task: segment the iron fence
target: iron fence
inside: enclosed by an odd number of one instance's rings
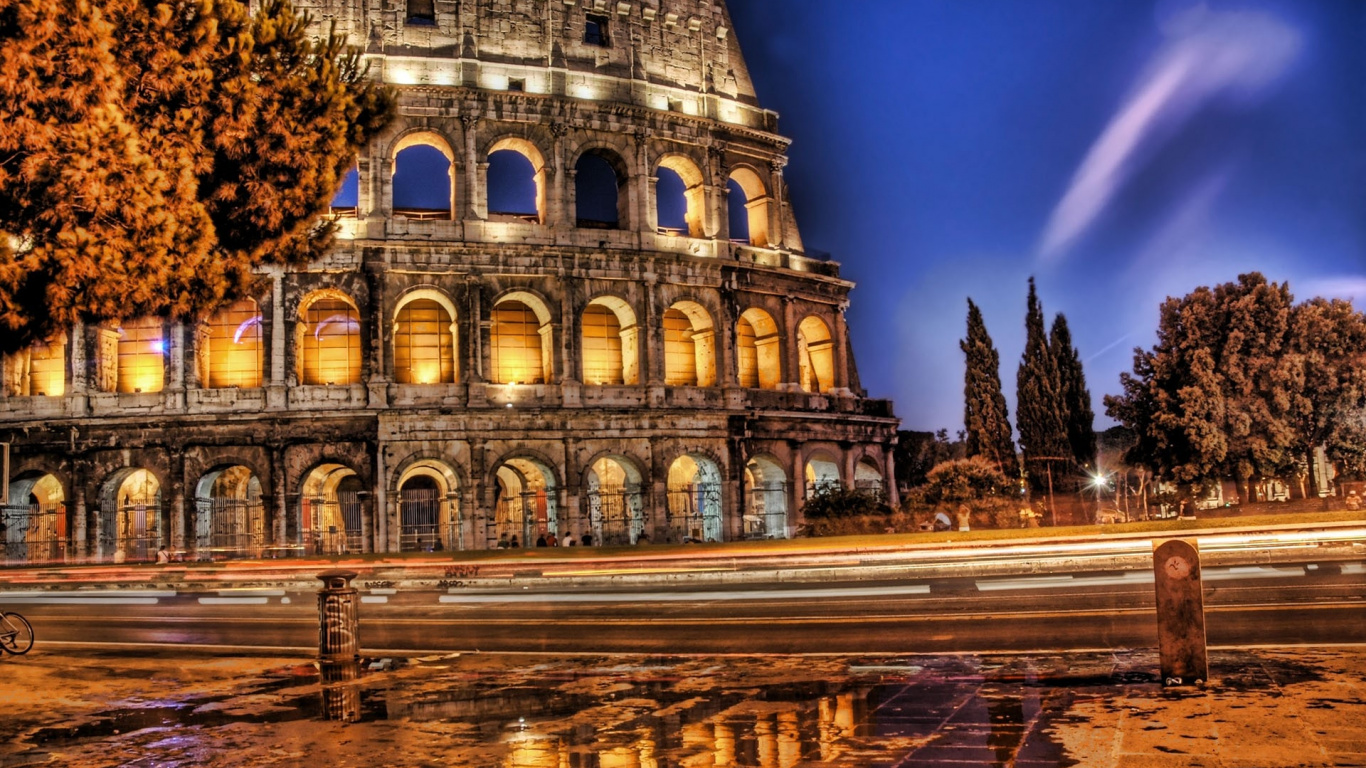
[[[9,564],[22,564],[64,562],[70,542],[67,527],[67,519],[63,505],[42,506],[34,504],[0,506],[0,540],[4,545],[4,559]]]
[[[722,540],[721,507],[721,488],[719,483],[696,483],[689,486],[669,489],[667,493],[666,528],[665,540],[671,542],[687,542],[718,541]]]
[[[788,488],[786,482],[755,484],[750,490],[747,508],[744,517],[743,536],[748,539],[787,538],[787,520]]]
[[[581,527],[592,532],[594,542],[606,545],[638,544],[644,531],[644,517],[641,490],[638,485],[627,485],[622,488],[605,490],[590,487],[585,496],[585,510],[587,518]]]

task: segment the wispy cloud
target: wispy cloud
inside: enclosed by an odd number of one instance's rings
[[[1069,248],[1106,211],[1120,191],[1159,148],[1178,134],[1202,109],[1217,101],[1249,105],[1263,98],[1288,70],[1302,45],[1299,32],[1272,16],[1258,12],[1212,12],[1199,5],[1183,23],[1168,31],[1168,39],[1086,155],[1048,222],[1039,245],[1039,259],[1046,264],[1060,260]]]

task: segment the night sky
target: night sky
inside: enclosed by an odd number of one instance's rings
[[[1014,0],[728,0],[762,105],[780,112],[780,131],[795,140],[786,174],[807,248],[829,251],[857,285],[849,315],[862,383],[874,397],[892,397],[906,429],[961,429],[963,356],[956,343],[965,333],[966,297],[980,304],[1002,359],[1002,380],[1014,415],[1014,379],[1021,353],[1027,277],[1035,275],[1046,313],[1065,312],[1084,363],[1100,427],[1109,426],[1100,397],[1118,391],[1118,374],[1131,367],[1133,346],[1153,344],[1160,300],[1255,269],[1289,285],[1299,299],[1319,294],[1366,300],[1366,1]]]

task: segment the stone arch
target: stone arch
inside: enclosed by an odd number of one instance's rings
[[[798,328],[799,382],[803,391],[811,393],[823,393],[831,391],[834,387],[834,345],[828,324],[820,318],[812,315],[802,320]]]
[[[505,135],[495,138],[488,143],[484,154],[485,162],[491,163],[486,180],[486,194],[489,201],[489,217],[493,218],[500,215],[513,218],[528,218],[536,223],[545,224],[547,215],[547,166],[544,153],[535,143],[525,137]],[[534,211],[515,210],[511,211],[495,211],[493,203],[495,188],[518,183],[513,174],[523,172],[515,166],[510,166],[505,177],[502,170],[493,168],[494,155],[501,152],[511,152],[521,156],[530,167],[530,180],[532,184]]]
[[[356,303],[346,293],[334,288],[319,288],[309,293],[300,301],[295,330],[297,358],[296,371],[299,382],[305,385],[347,385],[360,383],[362,368],[360,314]]]
[[[260,388],[264,378],[264,347],[263,318],[259,303],[249,297],[238,300],[220,309],[208,318],[200,329],[197,350],[197,361],[202,385],[207,388]]]
[[[9,483],[9,496],[0,507],[0,556],[10,563],[30,563],[61,562],[65,560],[71,543],[72,523],[67,484],[56,474],[42,470],[27,470],[17,474]]]
[[[558,490],[561,483],[553,464],[540,457],[522,451],[502,459],[496,464],[492,474],[491,485],[495,494],[493,516],[488,520],[485,537],[488,548],[504,548],[534,544],[537,537],[553,533],[560,536],[560,522],[558,518]]]
[[[760,174],[754,169],[746,165],[737,165],[731,171],[728,178],[729,200],[729,215],[731,239],[760,247],[766,247],[770,244],[769,229],[771,198]]]
[[[756,454],[747,461],[744,473],[746,496],[742,530],[746,539],[788,538],[788,507],[790,495],[790,485],[788,476],[781,463],[770,454]]]
[[[314,554],[338,554],[368,551],[369,532],[373,530],[373,520],[366,512],[362,494],[368,494],[361,478],[355,470],[346,464],[325,458],[303,475],[299,483],[301,528],[301,539],[306,552]]]
[[[820,488],[830,486],[839,486],[843,484],[841,476],[839,460],[834,453],[823,448],[816,448],[807,452],[804,462],[804,478],[807,489],[807,497]]]
[[[546,301],[539,295],[523,289],[507,291],[495,300],[491,313],[490,358],[491,382],[501,384],[531,384],[548,383],[553,380],[553,316]]]
[[[666,170],[677,176],[677,183],[682,184],[681,205],[683,212],[682,227],[677,226],[678,222],[667,223],[660,219],[661,194],[657,180],[655,198],[656,216],[660,234],[685,235],[691,237],[705,237],[705,212],[706,208],[704,176],[698,163],[686,154],[673,152],[664,154],[657,159],[653,174],[658,181],[661,177],[661,169]],[[670,201],[666,199],[663,208],[668,209]],[[680,200],[672,200],[673,205],[679,205]]]
[[[416,287],[403,292],[396,302],[393,319],[393,361],[395,381],[402,384],[458,383],[457,326],[457,313],[455,305],[443,291],[433,287]]]
[[[722,491],[723,487],[722,465],[713,458],[701,452],[682,453],[669,464],[667,483],[668,541],[680,542],[695,541],[721,541],[723,537]]]
[[[855,464],[853,481],[856,489],[873,493],[885,495],[885,483],[882,471],[877,462],[873,457],[865,455]]]
[[[581,519],[578,523],[580,531],[592,537],[586,543],[609,545],[637,544],[649,540],[645,530],[644,477],[640,462],[622,453],[603,451],[589,462],[583,470]]]
[[[393,175],[390,182],[394,216],[417,219],[451,220],[455,206],[456,176],[455,155],[450,142],[445,136],[427,128],[417,128],[401,134],[389,148],[389,158],[393,167]],[[432,162],[439,156],[445,159],[445,179],[441,179],[439,164]],[[440,188],[443,181],[446,188]]]
[[[144,467],[124,467],[111,472],[100,486],[99,499],[99,512],[96,519],[96,556],[102,559],[110,558],[115,562],[130,561],[136,562],[154,560],[156,550],[165,544],[166,530],[163,511],[163,497],[164,481],[155,471]]]
[[[431,551],[460,549],[458,522],[460,515],[459,497],[460,481],[454,469],[442,459],[418,458],[404,464],[398,472],[393,489],[399,512],[399,537],[400,551]]]
[[[639,384],[640,338],[641,330],[638,325],[635,311],[625,299],[611,294],[602,294],[588,302],[581,317],[582,382],[589,385]]]
[[[217,463],[199,478],[195,485],[194,538],[199,559],[243,557],[260,557],[268,542],[264,501],[270,491],[263,483],[260,475],[246,463]]]
[[[710,387],[716,385],[716,335],[711,315],[705,307],[695,301],[685,299],[674,302],[662,316],[664,345],[665,383],[671,386],[693,386]]]
[[[778,389],[782,381],[781,338],[776,322],[766,310],[756,307],[751,307],[742,313],[736,324],[736,345],[738,382],[741,387],[768,389]]]
[[[580,228],[605,229],[631,229],[628,187],[630,180],[629,166],[617,150],[600,143],[593,143],[582,148],[573,161],[575,185],[576,226]]]

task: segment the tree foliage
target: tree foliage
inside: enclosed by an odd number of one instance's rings
[[[1251,273],[1213,288],[1201,287],[1182,298],[1169,298],[1162,304],[1157,344],[1150,350],[1135,349],[1134,372],[1121,375],[1122,394],[1105,398],[1107,413],[1134,432],[1136,442],[1127,454],[1129,460],[1177,482],[1196,483],[1219,477],[1234,477],[1246,483],[1255,477],[1288,477],[1314,446],[1327,445],[1332,457],[1351,466],[1361,448],[1361,415],[1366,407],[1366,378],[1362,367],[1366,346],[1366,321],[1348,302],[1314,299],[1296,306],[1287,284],[1270,283],[1261,274]]]
[[[1016,414],[1020,448],[1030,474],[1035,481],[1047,472],[1046,460],[1070,456],[1070,449],[1067,439],[1067,420],[1064,401],[1059,390],[1057,363],[1050,348],[1041,304],[1038,298],[1034,280],[1030,277],[1026,321],[1026,345],[1017,373],[1017,405]]]
[[[1057,371],[1059,396],[1065,410],[1065,431],[1071,459],[1079,466],[1089,466],[1095,462],[1097,450],[1096,437],[1094,429],[1094,414],[1082,364],[1078,352],[1073,345],[1069,327],[1065,316],[1059,313],[1055,318],[1050,334],[1050,349]]]
[[[999,370],[999,355],[987,330],[980,310],[972,300],[968,299],[967,337],[959,343],[966,357],[964,393],[965,406],[966,450],[968,456],[982,456],[1004,473],[1015,467],[1015,452],[1007,403],[1002,391]]]
[[[807,498],[802,509],[803,516],[809,519],[816,520],[849,518],[865,515],[878,515],[885,514],[889,511],[880,493],[853,487],[846,487],[836,482],[818,484]]]
[[[929,472],[926,484],[920,489],[924,501],[928,503],[976,501],[1007,496],[1012,489],[1011,481],[991,462],[980,456],[944,462],[936,466]]]
[[[116,321],[136,316],[197,317],[250,288],[254,270],[265,263],[297,263],[320,254],[332,234],[319,220],[357,153],[391,118],[392,96],[368,78],[358,55],[336,34],[310,38],[307,19],[284,0],[268,0],[254,16],[237,0],[0,0],[0,171],[0,351],[11,352],[81,321]]]

